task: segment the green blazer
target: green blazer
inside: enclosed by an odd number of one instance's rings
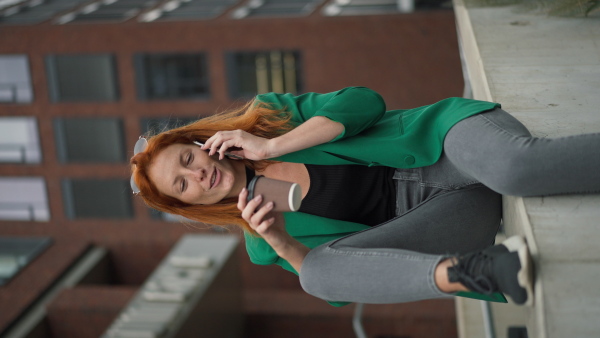
[[[427,166],[436,163],[442,152],[443,141],[447,132],[456,123],[469,116],[499,107],[500,104],[459,98],[449,98],[431,105],[408,110],[398,110],[386,111],[385,103],[379,94],[367,88],[361,87],[351,87],[325,94],[311,93],[300,95],[270,93],[257,96],[257,100],[269,104],[274,108],[283,110],[292,114],[292,123],[299,125],[313,116],[323,116],[343,124],[345,128],[343,133],[328,143],[278,157],[276,160],[287,162],[323,165],[334,165],[341,164],[375,166],[387,166],[397,168],[411,168]],[[336,220],[298,212],[284,213],[287,231],[296,239],[310,248],[368,228],[366,225]],[[286,261],[278,256],[275,252],[262,238],[246,234],[246,248],[252,263],[263,265],[276,264],[287,270],[297,274],[294,268]],[[507,302],[501,294],[489,296],[473,293],[461,293],[461,295],[479,299]],[[338,306],[348,304],[344,302],[329,302],[333,305]]]

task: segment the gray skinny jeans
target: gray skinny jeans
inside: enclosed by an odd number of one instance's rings
[[[434,281],[434,269],[440,261],[450,256],[483,249],[493,243],[502,217],[501,195],[532,196],[573,193],[600,192],[600,134],[589,134],[550,139],[534,138],[519,121],[500,109],[470,117],[456,124],[445,137],[443,154],[438,162],[431,166],[413,169],[397,169],[394,177],[397,181],[397,217],[379,225],[324,244],[311,250],[306,257],[301,268],[300,281],[304,291],[328,301],[344,301],[379,304],[405,302],[450,296],[438,289]]]

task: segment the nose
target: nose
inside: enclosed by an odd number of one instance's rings
[[[191,171],[192,173],[193,178],[199,182],[203,182],[206,178],[206,170],[202,168],[199,168]]]

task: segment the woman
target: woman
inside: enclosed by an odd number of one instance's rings
[[[501,194],[527,196],[600,191],[600,174],[598,170],[600,133],[551,140],[533,138],[524,126],[501,109],[499,104],[458,98],[447,99],[431,105],[408,110],[386,111],[382,98],[375,92],[363,87],[352,87],[328,94],[310,93],[298,96],[271,93],[261,95],[240,110],[203,119],[187,126],[162,133],[146,141],[139,141],[132,159],[132,187],[152,208],[212,224],[237,224],[245,230],[247,250],[252,261],[258,264],[277,264],[299,275],[302,286],[307,292],[339,306],[345,301],[369,303],[396,303],[458,294],[494,300],[504,299],[497,292],[508,294],[517,304],[530,304],[532,300],[532,267],[526,245],[521,238],[515,237],[500,245],[492,246],[501,218]],[[297,183],[302,187],[303,199],[299,212],[271,216],[272,202],[260,208],[261,195],[248,202],[245,184],[256,174]],[[242,161],[227,156],[241,156]],[[205,143],[201,148],[194,141]]]

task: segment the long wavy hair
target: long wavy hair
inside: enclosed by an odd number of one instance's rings
[[[237,197],[224,199],[215,204],[207,205],[188,204],[159,192],[154,183],[149,179],[148,172],[154,158],[167,147],[173,144],[189,144],[195,141],[204,142],[218,131],[233,130],[242,130],[257,136],[270,139],[285,133],[293,128],[290,122],[291,115],[282,110],[277,110],[261,102],[251,101],[245,105],[237,109],[206,117],[181,127],[170,130],[148,137],[148,146],[146,150],[135,155],[130,160],[132,176],[140,191],[139,195],[147,205],[154,209],[172,214],[180,215],[189,219],[208,224],[223,226],[234,225],[241,227],[245,231],[254,232],[250,227],[241,217],[241,213],[237,208]],[[254,170],[261,170],[275,162],[268,160],[255,161],[249,160],[242,160],[246,166]]]

